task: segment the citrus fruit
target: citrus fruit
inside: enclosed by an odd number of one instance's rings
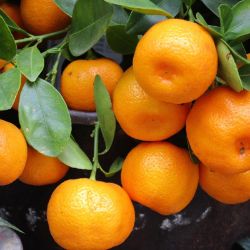
[[[19,101],[21,92],[24,85],[27,79],[25,78],[26,77],[22,75],[21,80],[21,85],[20,87],[14,103],[13,106],[14,109],[17,110],[18,110]],[[10,63],[8,65],[7,63],[3,69],[3,72],[5,72],[15,67],[14,66],[14,65]]]
[[[203,190],[207,193],[212,197],[222,203],[229,204],[236,204],[244,202],[250,199],[250,171],[243,172],[238,174],[229,175],[225,175],[211,170],[207,167],[201,164],[200,169],[200,184]]]
[[[15,181],[21,174],[24,168],[26,162],[27,156],[27,145],[24,137],[21,131],[13,124],[3,120],[0,120],[0,139],[1,137],[0,144],[0,184],[1,186],[9,184]]]
[[[58,158],[53,157],[49,157],[42,154],[30,147],[28,147],[28,152],[27,161],[24,169],[20,177],[19,178],[20,181],[26,184],[38,186],[46,185],[55,183],[61,179],[65,176],[69,168],[57,159]]]
[[[167,142],[145,142],[138,145],[130,151],[125,160],[122,167],[121,177],[122,185],[125,190],[133,200],[163,215],[167,215],[177,213],[186,207],[192,200],[196,191],[199,177],[198,168],[190,159],[188,152],[185,150]]]
[[[205,166],[209,166],[215,171],[226,174],[233,174],[246,171],[250,169],[250,138],[249,134],[250,120],[250,92],[244,91],[238,93],[227,87],[219,87],[214,89],[198,99],[195,103],[188,116],[186,124],[187,136],[191,147],[195,154]]]
[[[139,85],[134,76],[132,68],[129,68],[123,75],[116,87],[113,96],[113,110],[120,125],[125,132],[130,136],[137,139],[147,141],[156,141],[165,139],[173,135],[182,129],[185,125],[186,119],[190,106],[189,104],[179,105],[166,103],[155,99],[149,96]]]
[[[127,193],[119,186],[115,184],[91,180],[84,178],[82,179],[68,180],[59,185],[52,194],[48,204],[47,215],[50,232],[55,241],[63,248],[73,250],[96,250],[109,249],[124,242],[131,232],[134,226],[135,214],[133,205]]]
[[[115,62],[109,59],[105,58],[90,60],[77,60],[70,63],[64,70],[61,79],[61,92],[65,100],[69,107],[76,110],[91,111],[95,111],[94,94],[94,88],[93,86],[96,75],[99,75],[102,79],[105,85],[111,96],[115,87],[123,72],[120,66]]]
[[[213,40],[211,36],[204,28],[197,24],[192,22],[179,19],[169,19],[158,23],[151,27],[145,34],[137,45],[133,61],[133,66],[136,79],[144,90],[150,95],[158,99],[166,102],[179,104],[191,102],[196,99],[204,93],[212,83],[215,78],[217,71],[217,64],[218,58],[216,48]]]
[[[40,35],[55,32],[64,29],[70,22],[70,18],[55,4],[53,0],[21,0],[20,9],[21,7],[21,15],[26,29],[33,34]]]

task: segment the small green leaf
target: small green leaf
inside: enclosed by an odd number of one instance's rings
[[[4,20],[3,17],[0,16],[0,58],[6,60],[6,61],[10,61],[16,54],[16,46],[14,38],[8,26]]]
[[[230,6],[236,5],[235,4],[239,1],[237,0],[201,0],[206,6],[207,7],[216,15],[219,17],[219,13],[218,9],[221,4],[226,4]]]
[[[59,160],[63,162],[65,164],[73,168],[85,170],[92,170],[93,167],[91,162],[88,157],[85,153],[74,140],[73,137],[72,139],[71,137],[62,153],[58,156]]]
[[[13,68],[8,71],[1,74],[0,75],[0,109],[1,111],[11,109],[15,100],[17,94],[20,87],[21,79],[21,75],[20,71],[16,68]]]
[[[107,152],[108,152],[112,145],[114,139],[116,127],[116,121],[115,116],[112,110],[112,105],[109,93],[108,92],[100,77],[101,76],[96,76],[94,83],[94,94],[96,107],[97,117],[100,124],[101,131],[104,139],[106,148],[105,149],[102,153],[103,154]]]
[[[119,157],[112,163],[112,164],[109,170],[109,172],[106,172],[105,175],[107,177],[111,177],[115,175],[117,173],[122,169],[123,162],[123,158]]]
[[[68,109],[66,104],[59,92],[50,84],[39,78],[33,84],[26,83],[23,88],[21,94],[19,106],[19,120],[23,132],[29,144],[38,151],[48,156],[57,156],[62,153],[70,138],[71,132],[71,121]]]
[[[16,60],[18,68],[22,73],[29,81],[34,82],[40,74],[42,71],[44,67],[44,58],[41,53],[36,46],[34,46],[32,47],[25,48],[18,54],[17,55]]]
[[[73,56],[79,56],[83,54],[93,47],[103,35],[104,35],[109,24],[112,16],[113,10],[112,6],[106,3],[102,0],[79,0],[76,4],[73,15],[72,22],[69,39],[69,49]]]
[[[159,7],[149,0],[135,0],[137,1],[131,0],[103,0],[106,2],[113,4],[118,5],[133,11],[145,14],[160,15],[166,16],[170,18],[174,17],[170,14],[170,13]]]
[[[114,26],[111,26],[107,29],[106,36],[108,43],[112,50],[118,53],[123,54],[125,55],[134,53],[136,47],[139,40],[137,36],[138,35],[134,35],[126,33],[126,29],[124,25],[118,25]]]
[[[183,1],[187,6],[189,8],[197,1],[195,0],[183,0]]]
[[[116,5],[113,5],[113,13],[111,21],[110,26],[117,25],[125,25],[127,23],[128,19],[128,15],[126,11],[121,7]]]
[[[23,233],[24,235],[24,232],[12,224],[0,217],[0,227],[6,227],[14,230],[20,233]]]
[[[229,5],[223,4],[219,6],[219,14],[221,27],[223,31],[224,34],[228,29],[232,20],[233,16],[232,18],[232,11]]]
[[[239,92],[243,90],[243,86],[239,74],[237,66],[233,57],[229,49],[224,42],[220,40],[217,44],[217,50],[219,58],[219,72],[223,80],[225,80],[230,87],[236,91]]]
[[[71,17],[72,17],[73,12],[75,5],[77,1],[78,0],[54,0],[54,1],[61,10],[65,13]]]
[[[250,0],[242,0],[244,1],[239,1],[237,4],[232,7],[232,19],[226,33],[225,34],[225,39],[227,40],[231,40],[244,41],[250,38],[250,21],[249,23],[250,17]]]
[[[241,67],[240,66],[239,72],[243,85],[244,89],[245,89],[249,91],[250,91],[250,65],[245,65]]]

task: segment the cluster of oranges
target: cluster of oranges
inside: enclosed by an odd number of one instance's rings
[[[75,60],[66,67],[61,76],[61,92],[69,108],[86,111],[95,111],[93,83],[96,75],[101,77],[112,99],[113,109],[118,122],[127,135],[142,142],[129,152],[123,164],[121,175],[122,186],[83,178],[65,181],[56,188],[49,201],[47,215],[50,232],[57,243],[64,248],[72,250],[90,249],[95,250],[108,249],[118,245],[125,241],[133,229],[135,218],[135,212],[131,199],[163,215],[174,214],[184,209],[192,200],[196,192],[198,184],[211,196],[222,203],[235,204],[246,201],[250,198],[250,153],[250,137],[247,130],[250,125],[250,93],[246,91],[238,93],[225,86],[215,86],[214,83],[218,68],[218,56],[214,40],[206,30],[196,23],[178,19],[169,19],[156,24],[148,30],[137,45],[132,66],[124,72],[118,64],[107,58],[88,60]],[[22,182],[32,185],[45,185],[57,182],[66,175],[68,168],[56,158],[44,156],[27,145],[22,132],[12,124],[0,119],[0,185],[7,185],[19,178]],[[68,25],[71,20],[50,0],[21,0],[20,10],[6,3],[0,4],[0,8],[6,12],[17,24],[34,34],[44,34],[61,29]],[[191,148],[200,161],[199,166],[191,160],[188,150],[175,146],[165,140],[182,130],[185,126],[188,140]],[[0,70],[6,71],[14,66],[0,60]],[[18,109],[18,95],[13,108]],[[51,21],[46,22],[45,16]],[[58,18],[54,19],[55,14]]]

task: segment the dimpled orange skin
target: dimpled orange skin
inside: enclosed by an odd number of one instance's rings
[[[155,99],[149,96],[139,85],[134,76],[132,68],[129,68],[123,75],[116,87],[113,96],[113,110],[120,125],[125,132],[130,136],[136,139],[147,141],[157,141],[165,139],[179,132],[185,125],[187,115],[190,108],[190,104],[179,105],[166,103]]]
[[[24,85],[26,81],[27,80],[25,76],[22,75],[21,80],[21,84],[17,95],[15,101],[13,105],[13,108],[16,110],[18,110],[18,108],[20,97],[21,92]],[[14,66],[13,65],[9,63],[10,64],[5,65],[4,69],[3,67],[3,72],[5,72],[9,70],[14,68]]]
[[[13,124],[3,120],[0,120],[0,186],[11,184],[13,182],[20,176],[25,166],[26,161],[27,157],[27,145],[24,137],[21,131]]]
[[[94,92],[94,82],[96,75],[99,75],[102,79],[107,89],[111,96],[118,81],[122,77],[123,72],[120,66],[115,62],[109,59],[105,58],[90,60],[77,60],[70,63],[64,70],[61,79],[61,92],[66,102],[70,108],[75,110],[90,111],[95,111]]]
[[[125,160],[122,167],[121,179],[123,188],[127,191],[131,199],[163,215],[170,215],[181,211],[190,203],[193,198],[197,188],[199,176],[198,171],[198,167],[191,161],[187,151],[167,142],[145,142],[140,144],[130,151]]]
[[[186,126],[187,136],[192,149],[197,157],[199,158],[204,165],[211,167],[212,170],[226,174],[234,174],[246,171],[250,169],[250,138],[249,134],[250,120],[250,92],[244,91],[238,93],[232,90],[228,87],[219,87],[209,92],[197,100],[190,112],[187,119]]]
[[[109,249],[122,243],[127,239],[133,228],[135,219],[135,213],[133,205],[127,193],[119,186],[115,184],[92,180],[84,178],[82,179],[68,180],[59,185],[52,194],[48,204],[47,215],[50,232],[56,242],[63,248],[73,250],[98,250]]]
[[[28,185],[41,186],[55,183],[62,179],[66,174],[69,168],[64,164],[54,157],[49,157],[42,154],[30,147],[28,147],[28,155],[26,164],[24,170],[19,178],[20,181]]]
[[[21,7],[21,15],[26,29],[33,34],[40,35],[55,32],[63,29],[68,26],[70,22],[70,18],[55,4],[53,0],[21,0],[20,9]]]
[[[204,93],[212,83],[215,78],[217,71],[218,58],[216,48],[213,39],[207,31],[199,25],[192,22],[179,19],[169,19],[156,24],[147,31],[138,44],[134,55],[133,64],[134,72],[137,80],[143,89],[150,95],[158,99],[166,102],[178,104],[191,102],[196,99]]]
[[[250,170],[242,173],[231,175],[225,175],[212,171],[207,167],[201,164],[200,169],[200,184],[203,190],[209,194],[210,196],[224,204],[236,204],[244,202],[249,200],[250,196]]]

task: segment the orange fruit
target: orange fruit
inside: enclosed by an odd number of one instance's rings
[[[61,179],[65,176],[69,168],[64,164],[54,157],[49,157],[42,154],[30,147],[28,147],[28,152],[27,161],[24,170],[19,178],[20,181],[26,184],[38,186],[46,185],[55,183]]]
[[[15,181],[21,174],[24,168],[26,162],[27,156],[27,145],[24,137],[21,131],[13,124],[3,120],[0,120],[0,139],[1,137],[0,144],[0,186],[7,185]]]
[[[84,179],[67,180],[58,186],[53,193],[48,203],[47,216],[50,232],[55,241],[63,248],[73,250],[98,250],[109,249],[124,242],[131,232],[133,228],[135,219],[135,214],[133,205],[127,193],[118,185],[111,183],[106,183],[83,178]]]
[[[122,167],[121,177],[122,185],[125,190],[133,200],[163,215],[167,215],[177,213],[186,207],[192,200],[196,191],[199,177],[198,168],[190,159],[188,152],[185,150],[167,142],[145,142],[138,145],[130,151],[125,160]]]
[[[33,34],[40,35],[55,32],[64,29],[70,22],[70,18],[55,4],[53,0],[21,0],[20,9],[21,7],[21,15],[25,26],[27,30]]]
[[[76,110],[91,111],[95,111],[94,92],[94,88],[93,86],[96,75],[99,75],[102,79],[107,89],[111,96],[115,87],[123,72],[120,66],[115,62],[109,59],[105,58],[90,60],[77,60],[70,63],[64,70],[61,79],[61,92],[65,100],[69,107]]]
[[[153,26],[147,31],[138,44],[135,51],[133,62],[133,66],[136,79],[144,90],[150,95],[158,99],[166,102],[179,104],[191,102],[196,99],[204,93],[212,83],[215,78],[217,71],[218,58],[216,48],[213,40],[210,34],[202,27],[194,22],[178,19],[169,19],[158,23]]]
[[[204,165],[211,167],[212,170],[226,174],[233,174],[246,171],[250,169],[250,138],[249,134],[250,120],[250,92],[244,91],[238,93],[227,87],[218,87],[200,98],[196,101],[188,116],[186,124],[187,136],[192,149],[197,157],[199,158]]]
[[[229,204],[236,204],[244,202],[250,199],[250,171],[243,172],[238,174],[229,175],[225,175],[211,170],[207,167],[201,164],[200,169],[200,184],[203,190],[207,193],[212,197],[222,203]]]
[[[21,80],[21,85],[20,87],[14,103],[13,106],[14,109],[17,110],[18,110],[19,101],[21,92],[24,85],[27,79],[26,80],[25,76],[22,75]],[[14,65],[10,63],[4,66],[6,67],[3,68],[3,72],[5,72],[15,67],[14,66]]]
[[[186,119],[190,106],[189,104],[180,105],[167,103],[157,100],[149,96],[139,85],[134,76],[132,68],[129,68],[123,75],[116,87],[113,96],[113,110],[120,125],[125,132],[130,136],[139,140],[152,141],[156,141],[165,139],[179,132],[185,125]]]

